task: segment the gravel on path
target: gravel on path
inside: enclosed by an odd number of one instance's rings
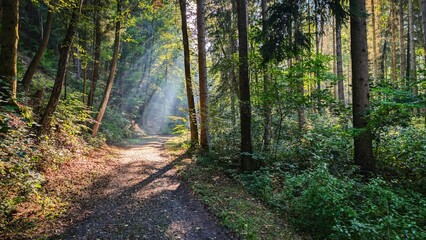
[[[79,217],[56,239],[169,239],[236,239],[227,229],[218,224],[216,220],[199,200],[195,198],[185,185],[178,177],[173,165],[184,157],[173,158],[165,153],[164,144],[170,137],[156,136],[143,139],[141,144],[137,144],[126,148],[118,148],[118,166],[108,174],[99,178],[90,188],[86,197],[81,200],[78,213]]]

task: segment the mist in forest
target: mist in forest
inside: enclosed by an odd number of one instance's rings
[[[183,73],[182,64],[180,64],[181,58],[179,58],[157,70],[164,71],[157,83],[159,85],[152,87],[155,88],[152,97],[144,95],[146,103],[146,108],[140,117],[140,127],[148,134],[170,134],[174,128],[175,122],[173,117],[180,117],[184,116],[184,112],[182,111],[182,107],[186,106],[183,79],[184,78]]]

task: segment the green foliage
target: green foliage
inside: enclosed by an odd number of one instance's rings
[[[16,205],[26,200],[30,194],[37,193],[41,185],[44,180],[42,175],[38,172],[38,168],[41,157],[41,153],[36,147],[33,134],[31,134],[28,121],[20,117],[17,113],[1,108],[0,113],[1,118],[7,126],[7,134],[0,133],[0,232],[4,231],[11,224],[15,211]]]
[[[353,142],[352,137],[348,131],[346,125],[342,124],[339,118],[328,115],[321,116],[316,114],[308,115],[310,120],[307,124],[307,129],[301,133],[298,130],[290,119],[286,119],[283,124],[285,131],[289,133],[279,143],[277,150],[276,156],[267,156],[267,162],[269,162],[271,168],[277,168],[285,171],[296,172],[317,166],[325,163],[329,164],[331,171],[336,174],[346,175],[352,171],[352,160]]]
[[[384,176],[396,184],[401,185],[420,192],[426,195],[426,137],[426,129],[422,126],[415,126],[403,127],[397,127],[389,128],[388,132],[381,135],[381,140],[384,147],[382,147],[378,150],[377,155],[379,167]]]
[[[81,101],[82,97],[80,93],[70,93],[66,100],[60,101],[60,102],[55,113],[55,118],[56,122],[53,123],[60,125],[61,130],[65,131],[67,135],[73,136],[80,135],[87,129],[87,124],[91,119],[90,112],[85,104]]]
[[[130,120],[124,116],[121,112],[117,111],[116,109],[110,108],[105,113],[100,130],[101,133],[105,135],[106,140],[109,142],[117,143],[121,141],[126,138],[131,138],[134,134],[131,127],[132,126]]]
[[[241,179],[242,179],[244,184],[248,191],[256,196],[268,201],[271,198],[273,190],[273,181],[269,170],[265,168],[264,168],[260,170],[252,173],[249,173],[241,175]]]
[[[367,114],[369,114],[369,126],[370,131],[374,134],[377,140],[380,140],[380,132],[385,131],[390,127],[395,126],[407,126],[411,119],[413,109],[421,106],[417,104],[417,100],[411,91],[407,91],[395,89],[389,86],[379,86],[373,88],[373,94],[377,96],[380,100],[373,102],[371,112]]]
[[[363,183],[353,178],[338,178],[332,175],[325,164],[312,170],[306,171],[298,175],[286,175],[286,189],[273,197],[272,203],[290,215],[292,223],[300,230],[311,233],[314,238],[319,239],[383,239],[422,239],[426,237],[425,221],[426,217],[426,202],[421,195],[397,189],[391,188],[387,183],[380,179],[374,179],[367,183]]]

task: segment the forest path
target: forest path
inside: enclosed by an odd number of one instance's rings
[[[197,200],[179,179],[174,164],[182,160],[183,156],[173,158],[165,153],[164,144],[171,137],[159,136],[144,137],[134,145],[117,148],[117,167],[107,175],[98,179],[89,190],[88,195],[82,200],[79,213],[80,219],[76,219],[72,225],[58,238],[62,239],[232,239],[233,237],[229,232],[218,224],[201,202]]]

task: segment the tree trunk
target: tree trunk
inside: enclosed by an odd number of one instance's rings
[[[111,62],[110,70],[107,84],[105,90],[104,95],[101,102],[92,133],[92,135],[94,138],[97,134],[108,103],[109,99],[112,89],[116,71],[119,54],[120,42],[121,21],[122,16],[121,11],[121,6],[122,0],[117,0],[117,14],[115,30],[114,48],[113,55]]]
[[[343,61],[342,46],[341,29],[342,25],[341,21],[337,18],[336,19],[336,56],[337,60],[336,64],[338,83],[338,98],[341,104],[345,105],[344,81],[343,70]]]
[[[337,64],[336,41],[337,43],[336,36],[336,18],[337,17],[333,18],[331,29],[332,29],[332,40],[333,58],[333,73],[335,77],[335,83],[333,87],[333,96],[335,100],[338,100],[338,86],[337,81],[338,83],[337,72]]]
[[[314,0],[315,8],[314,12],[315,14],[315,41],[316,57],[318,58],[320,51],[319,47],[320,41],[320,20],[318,19],[319,17],[317,14],[318,11],[319,13],[318,4],[318,0]],[[321,82],[319,76],[319,72],[316,68],[315,72],[316,82],[316,87],[318,92],[317,95],[317,107],[318,113],[322,113],[322,109],[321,96],[320,91],[321,93]]]
[[[82,101],[84,105],[86,102],[86,93],[87,77],[87,65],[83,70],[83,84]]]
[[[299,106],[297,111],[298,117],[298,125],[299,131],[303,131],[304,128],[306,123],[306,119],[304,106]],[[298,74],[297,81],[297,89],[299,95],[300,93],[301,98],[303,98],[305,93],[303,77],[303,75],[301,72]],[[299,55],[296,60],[298,65],[300,61],[301,61]]]
[[[186,0],[179,0],[181,14],[182,28],[182,32],[184,51],[184,58],[185,78],[188,106],[189,122],[190,126],[191,146],[195,146],[198,145],[198,131],[196,113],[193,90],[192,87],[191,73],[190,64],[190,53],[188,35],[187,25],[186,6]]]
[[[412,0],[408,0],[408,5],[409,11],[408,9],[409,17],[408,25],[409,37],[409,77],[408,81],[410,85],[415,82],[417,78],[416,73],[416,69],[415,50],[414,33],[413,12],[413,7]],[[414,83],[414,85],[412,85],[412,91],[414,95],[417,95],[417,87]],[[416,115],[417,111],[415,108],[415,113]]]
[[[101,27],[100,20],[99,6],[95,6],[95,33],[94,37],[95,41],[94,48],[94,52],[93,69],[91,82],[88,97],[87,104],[90,109],[94,108],[93,107],[94,101],[94,96],[97,85],[99,78],[100,57],[101,45],[102,31]]]
[[[1,30],[0,47],[0,99],[4,100],[8,102],[13,102],[16,97],[17,85],[17,53],[19,34],[19,0],[2,0],[2,10],[3,10],[1,22],[2,28]]]
[[[241,136],[241,167],[243,171],[253,171],[259,169],[259,162],[252,157],[251,126],[251,114],[250,91],[249,64],[248,66],[248,27],[247,4],[247,0],[237,0],[238,22],[239,55],[239,75],[240,97],[240,114]]]
[[[377,81],[378,76],[377,59],[377,53],[376,30],[376,21],[375,8],[375,4],[374,0],[371,0],[371,4],[372,12],[371,11],[372,17],[371,15],[372,21],[372,30],[373,38],[372,36],[373,48],[373,77],[374,81]]]
[[[422,14],[423,32],[423,39],[424,55],[425,65],[426,63],[426,0],[422,0]],[[424,108],[423,109],[423,113],[425,116],[425,126],[426,124],[426,107]]]
[[[48,45],[49,40],[50,36],[52,23],[53,15],[53,10],[51,6],[49,6],[48,11],[46,22],[46,26],[44,29],[43,38],[41,43],[36,53],[33,58],[24,75],[22,82],[23,82],[24,92],[27,94],[31,85],[32,79],[34,75]]]
[[[68,28],[60,49],[60,53],[57,71],[55,81],[49,101],[44,112],[40,121],[40,128],[39,135],[46,134],[50,128],[51,118],[56,109],[59,102],[60,97],[62,88],[64,84],[68,62],[69,57],[72,45],[73,37],[74,37],[79,19],[80,13],[84,0],[80,0],[77,7],[73,9],[73,11]]]
[[[399,3],[399,45],[400,69],[400,81],[404,81],[403,80],[405,76],[406,62],[405,52],[404,35],[404,24],[403,4],[403,0],[400,0]]]
[[[426,0],[422,0],[422,16],[423,32],[423,45],[424,51],[425,57],[424,55],[425,64],[426,62]]]
[[[200,137],[200,146],[202,151],[206,153],[209,149],[209,121],[208,98],[207,70],[206,64],[206,60],[205,23],[205,18],[204,14],[205,4],[204,0],[197,0],[197,18],[198,40],[198,53],[199,75],[199,82],[200,104],[200,130],[201,128]]]
[[[369,69],[366,28],[366,15],[365,0],[350,0],[350,10],[352,14],[350,24],[351,48],[352,70],[353,104],[353,122],[354,128],[360,130],[360,133],[354,137],[354,148],[355,146],[354,158],[355,164],[360,166],[361,173],[367,176],[375,171],[375,162],[372,149],[372,138],[370,133],[366,129],[368,121],[366,115],[370,109],[369,90]]]
[[[263,136],[263,143],[262,150],[265,152],[269,151],[271,138],[271,125],[272,121],[271,112],[272,111],[270,97],[269,98],[270,92],[269,94],[270,90],[269,87],[271,83],[270,75],[267,70],[266,66],[265,69],[263,73],[263,93],[264,97],[263,104],[264,131]],[[265,29],[266,27],[267,10],[268,0],[262,0],[261,4],[262,10],[262,28]]]
[[[395,5],[394,1],[391,1],[391,39],[392,37],[391,46],[391,81],[393,85],[394,83],[395,85],[397,76],[396,67],[396,30],[395,9]]]

